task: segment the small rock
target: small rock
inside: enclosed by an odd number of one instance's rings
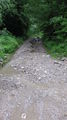
[[[60,60],[62,61],[66,61],[66,58],[65,57]]]
[[[40,68],[41,69],[42,69],[41,65]]]
[[[42,57],[45,57],[45,55],[42,55]]]
[[[36,69],[37,73],[39,70],[40,69]]]
[[[62,63],[58,61],[54,61],[54,64],[58,64],[62,65]]]
[[[26,119],[26,113],[22,113],[21,117],[22,119]]]
[[[5,54],[4,58],[7,59],[7,56]]]
[[[22,69],[24,69],[23,65],[21,68]]]
[[[3,64],[3,60],[4,59],[0,58],[0,65],[2,68]]]
[[[45,71],[44,71],[46,75],[47,73],[46,69]]]
[[[41,77],[37,78],[40,80],[41,80]]]
[[[20,77],[17,77],[17,80],[20,80]]]
[[[0,62],[3,62],[3,60],[4,59],[0,58]]]
[[[14,67],[15,70],[18,70],[16,69],[18,68]]]
[[[47,55],[47,58],[50,58],[50,55]]]
[[[64,97],[63,100],[64,101],[66,102],[66,99]]]

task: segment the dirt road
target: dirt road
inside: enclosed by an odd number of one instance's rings
[[[27,40],[15,54],[12,59],[0,72],[0,120],[67,120],[67,61],[66,59],[61,61],[55,60],[54,60],[47,54],[43,48],[43,46],[39,43],[36,45],[32,47],[30,42],[28,41]]]

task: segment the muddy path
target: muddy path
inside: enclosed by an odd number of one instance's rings
[[[15,54],[12,59],[0,72],[0,120],[67,120],[67,61],[66,59],[61,61],[57,60],[53,60],[50,56],[51,55],[46,54],[46,53],[41,43],[39,43],[32,47],[30,42],[28,41],[26,41],[22,46]]]

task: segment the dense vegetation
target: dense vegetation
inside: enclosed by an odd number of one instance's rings
[[[36,26],[34,30],[34,25],[32,29],[33,31],[36,30],[36,32],[37,32],[42,36],[44,45],[49,53],[53,56],[56,57],[60,57],[67,56],[67,4],[66,0],[40,0],[32,1],[34,0],[29,0],[29,4],[30,8],[29,9],[31,9],[31,13],[30,10],[29,11],[31,15],[31,17],[30,17],[34,24],[35,25],[37,25],[37,29]]]
[[[35,0],[37,1],[31,0],[0,0],[0,57],[4,58],[5,55],[14,52],[15,49],[18,48],[20,42],[22,44],[21,39],[19,43],[17,38],[17,37],[21,37],[23,38],[22,40],[28,36],[38,36],[42,38],[43,39],[43,43],[45,47],[50,54],[55,57],[60,57],[67,56],[67,4],[66,0],[46,0]],[[11,42],[11,46],[10,44]]]
[[[8,32],[4,30],[3,32],[2,30],[2,35],[0,35],[0,60],[3,60],[3,63],[6,63],[10,58],[13,52],[23,43],[23,39],[19,38],[17,38]]]
[[[44,44],[50,53],[55,57],[58,57],[56,56],[60,57],[67,56],[67,2],[64,0],[58,0],[60,1],[56,0],[53,0],[49,1],[45,1],[47,8],[50,8],[46,10],[46,12],[44,11],[45,14],[43,14],[42,25],[42,27],[41,25],[44,34],[43,38],[44,42]]]
[[[25,16],[24,11],[24,5],[25,3],[21,0],[22,1],[14,0],[1,0],[0,3],[0,10],[1,8],[0,12],[1,10],[0,17],[0,29],[4,29],[2,28],[6,27],[8,31],[9,31],[13,34],[17,36],[19,36],[26,35],[26,34],[28,27],[28,22],[29,24],[28,20],[29,22],[28,17]]]
[[[24,40],[27,36],[27,32],[29,24],[29,20],[27,16],[25,15],[24,10],[24,6],[26,3],[21,0],[22,1],[16,0],[0,0],[0,60],[9,58],[7,56],[11,54],[19,47],[20,43],[23,43],[23,38]],[[16,38],[18,37],[23,37],[21,38]],[[21,40],[22,38],[22,42]]]

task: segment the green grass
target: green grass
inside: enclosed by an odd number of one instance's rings
[[[44,46],[49,54],[51,54],[52,57],[57,58],[67,57],[67,41],[62,42],[58,43],[57,43],[54,41],[47,41],[49,40],[43,42],[44,44]]]
[[[19,49],[19,46],[23,43],[23,39],[21,38],[17,38],[11,35],[6,34],[4,35],[0,35],[0,59],[1,57],[4,61],[8,59],[9,57],[10,56],[15,52],[18,47]]]

